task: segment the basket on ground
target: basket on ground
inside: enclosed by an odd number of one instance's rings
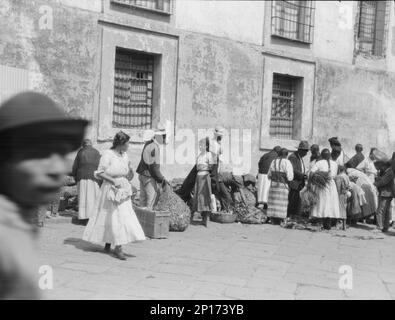
[[[210,220],[215,222],[222,223],[234,223],[236,220],[237,215],[236,214],[224,213],[217,212],[213,212],[210,216]]]

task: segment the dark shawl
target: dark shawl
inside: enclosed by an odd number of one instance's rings
[[[348,168],[353,168],[355,169],[365,158],[363,154],[362,153],[358,153],[356,154],[344,165]]]
[[[261,174],[267,174],[269,170],[271,164],[273,160],[277,158],[278,155],[276,151],[273,150],[263,155],[260,159],[258,165],[258,172]]]
[[[101,155],[96,149],[91,146],[87,146],[79,150],[77,154],[73,165],[72,174],[74,177],[76,182],[83,180],[89,179],[90,180],[97,181],[95,177],[94,178],[94,173],[97,169],[99,165]]]

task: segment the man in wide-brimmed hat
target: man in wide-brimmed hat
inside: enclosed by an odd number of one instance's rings
[[[64,182],[67,171],[67,154],[79,148],[83,139],[85,128],[88,122],[81,119],[69,119],[52,99],[42,94],[33,92],[25,92],[12,97],[0,106],[0,258],[0,299],[35,299],[40,297],[38,287],[38,268],[34,247],[36,228],[30,223],[40,206],[45,206],[55,199]]]
[[[301,141],[298,146],[296,151],[289,156],[288,159],[291,163],[293,167],[294,173],[294,179],[289,182],[290,191],[289,192],[289,197],[287,215],[288,217],[293,216],[300,215],[301,211],[301,203],[300,192],[305,185],[305,181],[307,177],[306,174],[307,171],[303,159],[307,154],[309,150],[309,145],[307,141]]]

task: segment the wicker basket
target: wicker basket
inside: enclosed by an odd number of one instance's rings
[[[211,213],[210,220],[215,222],[222,223],[234,223],[236,220],[237,215],[236,214],[220,213]]]

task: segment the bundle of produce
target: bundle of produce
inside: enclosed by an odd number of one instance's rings
[[[176,178],[169,181],[170,185],[174,191],[175,191],[181,188],[181,187],[183,183],[184,179],[180,178]]]
[[[170,216],[169,231],[184,231],[188,227],[190,220],[191,213],[190,209],[187,205],[172,189],[169,185],[166,185],[160,193],[157,202],[152,210],[159,211],[166,211],[170,212]]]
[[[239,192],[234,193],[234,197],[235,201],[232,210],[237,216],[236,221],[243,223],[250,224],[260,224],[265,223],[267,218],[263,211],[255,207],[255,197],[247,188],[245,193],[243,189],[243,191],[247,204],[245,204]]]
[[[311,174],[308,181],[308,185],[310,185],[320,190],[327,188],[329,186],[330,178],[329,172],[321,171],[316,171]]]
[[[315,188],[310,185],[305,186],[300,192],[301,204],[302,209],[301,207],[302,212],[310,212],[315,205],[316,205],[318,198],[317,192],[316,188]]]
[[[318,200],[318,195],[319,191],[324,189],[328,187],[331,179],[328,172],[320,171],[315,171],[317,172],[311,173],[306,187],[301,190],[300,193],[302,208],[302,212],[310,212],[316,204]]]
[[[247,188],[242,188],[242,190],[246,203],[247,206],[250,207],[255,207],[256,202],[257,204],[257,199],[256,194],[254,191]]]

